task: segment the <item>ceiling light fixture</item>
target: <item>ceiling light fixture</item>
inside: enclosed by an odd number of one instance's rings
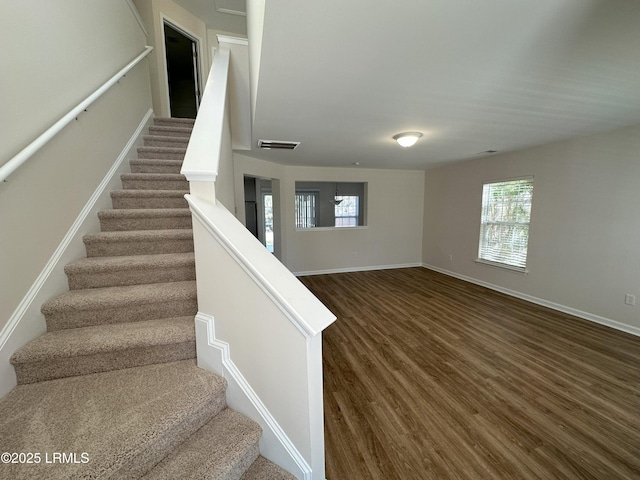
[[[393,139],[397,141],[400,146],[404,147],[410,147],[414,145],[423,134],[419,132],[403,132],[393,136]]]
[[[342,204],[343,199],[338,198],[338,186],[336,182],[336,187],[335,194],[334,198],[331,200],[329,201],[335,206],[340,205],[341,202]]]

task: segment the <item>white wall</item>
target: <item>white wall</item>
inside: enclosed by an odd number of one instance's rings
[[[0,54],[2,69],[0,104],[0,129],[2,136],[0,143],[0,165],[6,162],[97,88],[107,79],[139,54],[144,48],[145,42],[143,34],[125,1],[62,0],[54,2],[0,2],[0,15],[5,21],[0,32],[0,40],[3,46]]]
[[[236,154],[234,158],[236,205],[242,205],[242,184],[244,175],[278,179],[280,184],[278,199],[280,203],[279,220],[278,224],[281,229],[281,260],[292,272],[308,274],[332,271],[344,271],[412,265],[420,265],[422,256],[422,226],[424,202],[424,171],[385,170],[350,168],[300,167],[280,165]],[[295,230],[295,181],[356,182],[367,182],[367,226],[354,228]],[[237,211],[237,217],[244,222],[244,212]]]
[[[229,384],[227,399],[230,406],[258,421],[264,430],[260,446],[261,453],[301,478],[306,471],[311,479],[324,480],[324,433],[323,429],[321,332],[335,320],[334,316],[221,205],[209,203],[191,195],[189,200],[194,216],[194,238],[198,284],[199,312],[196,318],[198,333],[198,365],[225,376]],[[219,282],[219,271],[225,271],[225,282]]]
[[[225,114],[223,126],[223,133],[218,174],[216,182],[216,199],[222,203],[230,212],[236,211],[234,185],[233,162],[232,140],[230,126],[229,103],[227,99],[227,104],[225,110]]]
[[[298,273],[319,273],[327,271],[343,271],[419,264],[421,259],[421,246],[424,190],[423,185],[424,171],[383,170],[348,168],[285,167],[285,187],[282,192],[283,216],[283,233],[288,238],[284,262],[291,271]],[[367,182],[367,226],[354,228],[316,229],[295,230],[295,180],[343,182]]]
[[[9,178],[7,182],[0,185],[0,329],[5,325],[106,173],[109,169],[150,107],[148,64],[144,61],[123,79]],[[3,162],[78,104],[89,94],[144,50],[145,38],[126,1],[110,2],[65,0],[57,2],[38,2],[37,9],[32,2],[1,2],[0,13],[3,18],[11,18],[0,32],[2,63],[12,68],[3,72],[0,115],[3,138],[0,144]]]
[[[228,96],[233,150],[251,150],[252,123],[250,97],[249,64],[249,53],[247,39],[209,29],[208,33],[210,49],[222,44],[231,51],[228,84]]]
[[[423,255],[424,263],[453,273],[564,307],[582,316],[640,334],[640,135],[640,125],[606,133],[579,138],[517,152],[435,168],[426,172]],[[476,263],[478,245],[482,181],[534,174],[534,191],[527,266],[530,272],[526,275]],[[636,295],[636,306],[624,305],[625,293]]]

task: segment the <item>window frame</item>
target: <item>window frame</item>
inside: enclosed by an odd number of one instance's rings
[[[527,267],[533,199],[534,175],[520,177],[486,181],[482,185],[482,194],[480,228],[476,262],[515,271],[522,273],[528,273]],[[526,238],[524,242],[515,240],[511,243],[505,242],[499,244],[500,246],[505,245],[514,251],[505,253],[502,249],[499,254],[491,255],[491,245],[487,244],[487,237],[491,232],[497,230],[497,236],[505,235],[501,227],[505,227],[513,235],[523,236],[521,232],[525,232]],[[498,188],[502,184],[518,183],[518,198],[512,202],[496,201],[491,203],[492,188]],[[519,208],[521,212],[515,213],[522,218],[505,219],[499,212],[498,218],[488,219],[490,207],[499,207],[504,210],[505,206],[510,209]]]
[[[347,198],[355,198],[355,215],[338,215],[338,210],[344,207],[343,203],[338,204],[334,206],[334,228],[351,228],[359,226],[359,221],[360,195],[339,195],[335,197],[336,199],[347,200]],[[338,219],[353,219],[355,223],[352,225],[338,225]]]

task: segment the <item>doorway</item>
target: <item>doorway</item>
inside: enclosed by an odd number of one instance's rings
[[[277,242],[276,240],[280,235],[276,233],[277,227],[277,221],[274,221],[278,215],[277,206],[274,200],[272,180],[246,176],[244,176],[245,224],[246,228],[266,247],[269,252],[277,254],[276,249]]]
[[[199,107],[200,94],[198,56],[198,42],[165,21],[164,26],[165,49],[166,57],[170,116],[180,118],[195,118]]]

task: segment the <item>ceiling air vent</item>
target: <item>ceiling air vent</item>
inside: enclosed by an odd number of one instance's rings
[[[258,147],[262,149],[276,149],[293,150],[299,146],[300,142],[283,141],[265,140],[258,140]]]

